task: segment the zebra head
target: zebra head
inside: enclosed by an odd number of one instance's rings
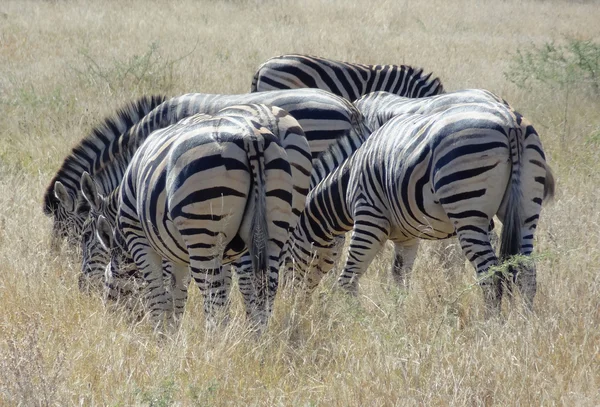
[[[109,252],[101,243],[97,237],[96,229],[99,216],[115,220],[116,208],[116,194],[105,197],[98,190],[97,184],[87,172],[84,172],[80,181],[81,193],[90,207],[89,214],[82,227],[80,244],[82,253],[82,272],[79,279],[79,288],[85,291],[91,286],[97,286],[102,281],[106,267],[110,260]]]
[[[44,211],[53,217],[52,239],[51,246],[54,250],[58,250],[61,240],[66,239],[70,246],[76,245],[78,238],[81,234],[85,220],[88,216],[90,207],[87,202],[79,195],[73,196],[61,181],[55,181],[52,193],[47,193]]]

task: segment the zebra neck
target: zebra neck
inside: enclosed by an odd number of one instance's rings
[[[352,229],[353,221],[349,209],[347,200],[348,184],[350,176],[349,166],[349,162],[347,161],[336,169],[322,181],[312,190],[307,198],[307,203],[302,217],[305,218],[303,224],[306,229],[307,236],[311,237],[312,241],[326,244],[332,241],[335,237],[343,234]]]
[[[116,219],[118,210],[119,203],[119,199],[121,184],[119,184],[110,194],[107,199],[108,203],[107,208],[107,214],[109,215],[110,219]]]
[[[314,164],[311,174],[310,190],[314,188],[324,179],[347,161],[362,144],[366,139],[350,133],[337,139],[336,142],[330,145],[327,150],[322,153]]]

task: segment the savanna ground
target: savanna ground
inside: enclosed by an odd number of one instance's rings
[[[532,61],[514,62],[519,49],[600,38],[600,8],[597,2],[436,0],[424,2],[318,1],[266,1],[40,1],[4,0],[0,10],[0,405],[338,405],[563,405],[594,406],[600,404],[600,206],[597,189],[600,184],[600,97],[594,83],[577,77],[566,84],[555,78],[516,86],[513,73],[533,67]],[[545,207],[537,233],[536,250],[539,288],[533,315],[525,315],[521,307],[505,305],[502,320],[484,321],[482,300],[471,266],[459,260],[444,268],[430,243],[422,245],[408,294],[393,288],[388,277],[389,251],[379,256],[361,282],[360,295],[356,301],[331,290],[333,278],[325,280],[306,315],[295,313],[289,292],[280,292],[270,329],[258,341],[246,330],[240,297],[234,289],[231,325],[217,335],[205,336],[200,294],[193,287],[180,332],[159,340],[146,323],[132,324],[123,313],[107,311],[99,295],[83,295],[76,286],[79,266],[76,248],[63,247],[61,254],[49,250],[50,221],[42,214],[42,192],[73,144],[122,104],[144,94],[178,95],[186,92],[247,93],[255,67],[269,57],[290,52],[306,53],[359,62],[420,65],[442,78],[447,91],[479,86],[500,94],[536,125],[557,180],[556,200]]]

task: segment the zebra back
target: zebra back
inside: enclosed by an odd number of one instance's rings
[[[349,101],[325,91],[316,89],[295,89],[269,92],[260,92],[249,94],[226,95],[197,93],[184,95],[167,100],[151,112],[122,138],[121,142],[134,146],[139,146],[153,131],[173,124],[184,118],[197,113],[215,114],[221,110],[232,105],[251,104],[263,104],[278,107],[286,111],[299,122],[309,143],[311,149],[313,160],[341,135],[352,133],[356,139],[366,139],[371,132],[364,126],[362,115]]]
[[[387,91],[403,96],[414,98],[424,97],[444,93],[443,86],[439,78],[432,77],[432,73],[425,74],[423,69],[405,65],[370,65],[344,62],[320,57],[296,54],[290,54],[272,58],[260,65],[252,80],[251,92],[281,89],[310,88],[323,89],[352,101],[368,93],[376,91]]]
[[[504,105],[510,107],[506,101],[489,91],[481,89],[469,89],[417,99],[403,97],[387,92],[374,92],[366,95],[354,101],[353,103],[361,113],[370,129],[374,131],[380,127],[395,116],[402,114],[429,114],[441,111],[460,104],[473,103],[499,103]]]

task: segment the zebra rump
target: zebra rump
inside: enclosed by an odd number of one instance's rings
[[[209,118],[192,116],[164,129],[152,133],[134,155],[119,190],[119,204],[115,233],[123,236],[125,247],[112,249],[124,250],[132,258],[147,284],[148,303],[153,321],[160,324],[166,316],[169,321],[173,312],[180,315],[187,296],[184,282],[189,271],[204,295],[205,312],[209,324],[214,324],[218,311],[226,307],[230,275],[222,272],[222,265],[236,260],[247,246],[254,261],[256,311],[253,315],[258,326],[264,326],[271,311],[278,281],[278,269],[281,250],[287,239],[292,211],[292,182],[290,165],[277,137],[267,128],[249,118],[234,117],[225,114]],[[173,266],[174,290],[168,293],[164,286],[161,259],[168,260]],[[120,265],[111,262],[110,269],[117,271]]]

